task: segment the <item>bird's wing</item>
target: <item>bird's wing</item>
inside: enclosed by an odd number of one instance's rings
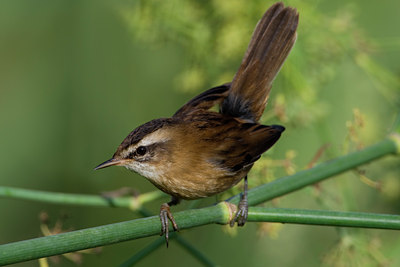
[[[200,111],[204,111],[208,110],[214,106],[221,103],[226,97],[228,93],[230,87],[230,83],[226,84],[212,88],[200,94],[189,101],[176,112],[173,116],[175,118],[179,118],[183,119],[189,115]]]

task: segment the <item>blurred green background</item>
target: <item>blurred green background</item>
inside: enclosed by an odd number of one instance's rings
[[[265,0],[195,1],[53,1],[3,0],[0,6],[0,185],[68,193],[97,194],[127,186],[141,192],[156,190],[146,179],[121,168],[111,168],[95,172],[92,168],[109,158],[126,135],[137,126],[154,118],[170,116],[191,97],[208,88],[230,81],[239,65],[256,22],[273,2]],[[297,8],[300,14],[299,38],[275,85],[262,122],[284,124],[287,129],[278,144],[261,159],[249,176],[251,187],[306,168],[320,148],[326,148],[316,162],[327,160],[381,140],[392,130],[400,110],[400,31],[399,1],[284,1]],[[395,231],[344,229],[328,227],[248,223],[244,228],[235,231],[215,224],[178,233],[220,266],[400,266],[400,233]],[[358,211],[400,214],[400,159],[389,157],[327,181],[273,201],[269,206]],[[2,198],[0,202],[0,244],[41,236],[39,214],[44,211],[48,214],[51,228],[59,221],[64,230],[80,229],[132,219],[139,216],[125,209],[62,206]],[[82,266],[117,266],[159,236],[105,247],[100,253],[85,255],[81,258]],[[173,241],[168,249],[163,246],[142,261],[138,266],[201,266],[198,262]],[[49,261],[52,266],[75,266],[74,262],[62,256]],[[164,198],[147,206],[156,214]],[[37,260],[14,266],[39,266]],[[214,203],[215,197],[202,201],[201,206]],[[176,210],[184,209],[189,203],[184,201]],[[229,193],[242,190],[240,185]]]

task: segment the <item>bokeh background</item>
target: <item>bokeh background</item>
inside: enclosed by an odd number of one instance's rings
[[[154,118],[170,116],[186,101],[201,91],[231,80],[240,62],[256,22],[273,2],[268,0],[149,1],[54,1],[2,0],[0,4],[0,185],[67,193],[98,194],[124,187],[134,188],[138,193],[156,190],[146,179],[121,168],[111,168],[95,172],[92,168],[109,158],[126,135],[137,126]],[[286,125],[287,130],[277,145],[262,158],[249,176],[250,187],[305,169],[311,164],[330,159],[380,141],[392,131],[400,112],[400,31],[400,1],[307,1],[293,0],[284,2],[297,8],[300,13],[299,39],[276,82],[262,122]],[[395,231],[346,229],[327,227],[248,223],[244,228],[236,229],[215,225],[193,229],[179,233],[211,260],[221,266],[400,266],[400,233]],[[389,157],[273,201],[268,206],[400,214],[400,159]],[[0,198],[0,244],[41,236],[39,213],[48,213],[50,228],[61,224],[63,230],[80,229],[132,219],[140,216],[125,209],[65,206]],[[82,266],[117,266],[159,236],[104,247],[101,251],[77,257]],[[201,266],[178,243],[172,242],[168,250],[163,246],[141,261],[137,266]],[[76,262],[63,256],[49,260],[50,266],[75,266]],[[155,213],[166,198],[146,206]],[[204,206],[215,202],[216,198],[209,198],[198,204]],[[38,260],[14,266],[39,266]],[[240,185],[218,198],[241,191]],[[185,209],[190,203],[184,202],[176,210]]]

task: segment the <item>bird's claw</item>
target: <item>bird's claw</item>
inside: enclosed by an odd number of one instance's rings
[[[243,195],[242,195],[241,199],[238,205],[238,209],[236,213],[234,218],[231,220],[230,225],[232,228],[237,220],[237,226],[244,226],[245,222],[246,223],[248,216],[248,207],[247,196]]]
[[[171,221],[174,231],[179,231],[178,225],[177,225],[173,216],[170,210],[170,206],[166,203],[164,203],[163,205],[162,203],[160,210],[161,230],[160,236],[165,235],[166,243],[167,247],[168,247],[169,235],[169,221]]]

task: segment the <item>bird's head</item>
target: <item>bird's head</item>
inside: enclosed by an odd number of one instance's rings
[[[171,139],[170,133],[172,129],[171,125],[172,123],[170,119],[156,119],[142,125],[137,128],[126,137],[115,152],[112,158],[102,163],[95,168],[96,170],[112,166],[123,166],[144,176],[151,180],[156,179],[160,175],[161,167],[169,163],[166,159],[168,156],[168,149]]]

